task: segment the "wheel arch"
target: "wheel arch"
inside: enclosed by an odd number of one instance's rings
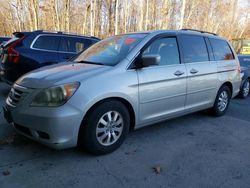
[[[136,121],[135,111],[132,105],[128,100],[121,97],[109,97],[100,100],[94,103],[87,111],[84,116],[79,129],[78,132],[78,141],[80,137],[81,128],[82,130],[84,127],[84,125],[87,119],[89,113],[90,114],[93,110],[94,108],[104,102],[111,100],[115,100],[121,102],[128,110],[130,117],[130,125],[129,129],[132,130],[134,130]]]
[[[223,86],[227,86],[230,90],[231,93],[230,93],[232,97],[233,91],[233,84],[231,82],[227,81],[228,82],[223,83],[219,89],[223,87]]]

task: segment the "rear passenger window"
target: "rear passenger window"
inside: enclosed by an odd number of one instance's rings
[[[32,47],[34,48],[46,50],[57,51],[59,45],[60,37],[58,36],[54,36],[45,35],[38,37],[38,38],[35,42]]]
[[[201,62],[205,61],[209,61],[209,58],[206,44],[204,38],[199,36],[193,36],[183,35],[182,38],[182,43],[184,55],[184,62],[186,63]]]
[[[231,49],[226,41],[218,39],[211,39],[210,37],[211,46],[212,46],[215,59],[216,60],[218,61],[223,60],[230,60],[235,59]]]
[[[179,57],[179,53],[176,38],[162,38],[156,40],[148,46],[142,55],[159,55],[160,57],[160,64],[158,65],[166,65],[179,64],[180,62]]]
[[[59,49],[59,51],[66,52],[74,53],[78,53],[84,50],[90,46],[92,42],[90,40],[81,38],[73,37],[62,37]]]

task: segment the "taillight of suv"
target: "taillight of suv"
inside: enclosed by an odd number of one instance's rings
[[[7,49],[8,59],[9,62],[18,63],[19,61],[20,56],[19,52],[15,49],[17,45],[18,45],[23,41],[25,37],[24,36],[22,37],[11,44],[9,46]]]

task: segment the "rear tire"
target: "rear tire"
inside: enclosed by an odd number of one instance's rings
[[[221,87],[218,92],[215,100],[214,105],[211,109],[212,114],[215,116],[221,116],[225,114],[229,106],[231,98],[231,92],[228,86],[225,85]]]
[[[114,100],[109,100],[101,103],[94,107],[90,112],[87,117],[85,122],[83,122],[82,126],[79,133],[79,144],[85,148],[88,152],[95,155],[99,155],[106,154],[112,152],[118,148],[122,144],[126,137],[129,131],[130,123],[130,118],[129,113],[127,109],[124,104],[118,101]]]
[[[248,97],[249,93],[250,86],[250,82],[249,79],[246,79],[242,85],[241,92],[240,90],[239,97],[244,99]]]

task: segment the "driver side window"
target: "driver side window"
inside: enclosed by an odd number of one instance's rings
[[[178,48],[177,41],[175,37],[170,37],[168,38],[163,38],[157,39],[153,42],[146,48],[142,54],[142,56],[147,55],[159,55],[160,57],[160,61],[159,65],[161,66],[166,65],[180,64],[180,61]]]

